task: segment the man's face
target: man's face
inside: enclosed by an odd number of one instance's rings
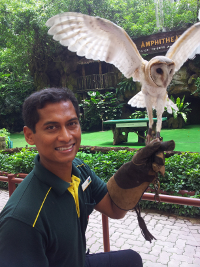
[[[73,105],[71,101],[62,102],[56,103],[50,103],[46,105],[43,109],[38,109],[39,116],[39,120],[35,127],[36,132],[34,134],[26,125],[24,128],[24,132],[26,140],[30,145],[36,145],[40,156],[40,161],[43,166],[50,170],[61,167],[61,165],[66,167],[71,166],[72,162],[76,155],[80,146],[81,138],[81,130],[78,118],[75,110]]]

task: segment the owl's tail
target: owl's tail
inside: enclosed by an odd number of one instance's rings
[[[167,112],[171,114],[172,114],[172,108],[177,111],[179,110],[175,103],[167,97],[167,98],[165,105],[166,109],[167,107]]]
[[[139,93],[138,93],[129,100],[128,103],[130,105],[133,107],[144,108],[146,107],[144,95],[141,90]]]

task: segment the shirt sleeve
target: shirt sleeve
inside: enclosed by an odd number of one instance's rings
[[[0,267],[8,267],[12,266],[19,267],[45,267],[49,266],[48,260],[45,254],[45,246],[44,241],[40,233],[34,228],[18,220],[9,217],[3,220],[0,227]]]
[[[97,204],[101,201],[106,194],[107,192],[107,188],[106,183],[102,180],[91,170],[91,173],[92,177],[91,175],[92,181],[91,185],[92,187],[92,196],[96,203]]]

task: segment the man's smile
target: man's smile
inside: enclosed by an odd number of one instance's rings
[[[75,144],[73,144],[67,147],[65,146],[60,147],[56,147],[55,150],[62,151],[70,150]]]

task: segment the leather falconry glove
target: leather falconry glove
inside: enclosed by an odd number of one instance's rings
[[[165,169],[164,164],[165,163],[164,156],[164,151],[169,151],[174,150],[175,146],[175,142],[173,140],[165,142],[161,142],[159,139],[155,139],[149,144],[143,148],[137,151],[130,162],[123,164],[115,174],[109,180],[107,184],[108,192],[113,202],[121,209],[126,210],[130,210],[135,209],[138,217],[139,226],[140,226],[142,233],[146,240],[150,241],[155,238],[149,232],[142,217],[140,215],[140,209],[138,204],[150,183],[154,182],[158,177],[158,171],[164,176]]]

